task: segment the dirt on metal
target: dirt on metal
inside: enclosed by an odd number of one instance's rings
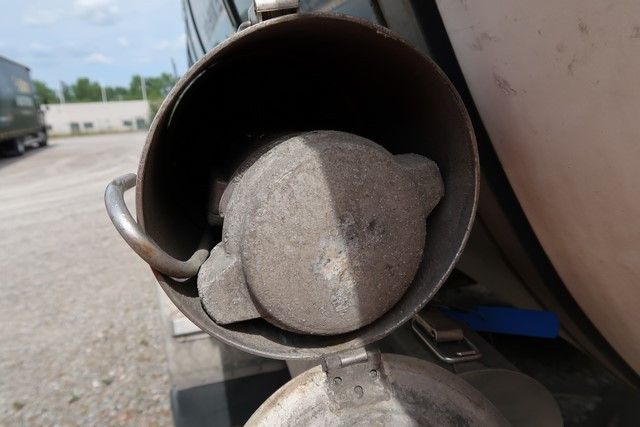
[[[291,380],[270,397],[252,416],[246,425],[254,427],[280,425],[338,426],[505,426],[509,424],[494,405],[467,383],[452,373],[426,361],[399,355],[383,354],[381,360],[385,376],[365,382],[358,386],[352,401],[338,406],[333,398],[344,383],[327,381],[326,375],[319,366],[308,370]],[[381,387],[385,392],[377,392]]]
[[[221,209],[225,218],[222,241],[211,256],[219,259],[200,271],[198,286],[205,308],[217,321],[227,323],[261,316],[273,324],[294,332],[327,335],[350,332],[370,323],[388,311],[402,296],[411,283],[421,261],[425,239],[425,219],[443,195],[443,184],[436,164],[423,156],[403,155],[412,161],[397,162],[394,156],[382,147],[366,139],[349,133],[333,131],[315,131],[287,137],[257,160],[243,174],[238,184],[227,187],[226,192],[233,191],[227,206]]]

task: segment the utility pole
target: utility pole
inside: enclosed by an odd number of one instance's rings
[[[61,80],[59,83],[60,83],[59,97],[62,104],[65,104],[64,88],[64,84]]]
[[[144,78],[141,74],[140,79],[141,77],[141,83],[142,97],[144,101],[147,101],[147,98],[146,83]]]
[[[177,69],[175,61],[173,57],[171,57],[171,60],[174,77],[176,81],[178,80],[178,76]]]

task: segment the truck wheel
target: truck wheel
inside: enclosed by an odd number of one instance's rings
[[[48,136],[46,132],[39,132],[38,135],[39,139],[38,145],[39,147],[43,147],[47,145],[48,143]]]
[[[14,156],[20,156],[24,154],[26,150],[26,145],[23,138],[17,138],[9,144],[10,148],[10,154]]]

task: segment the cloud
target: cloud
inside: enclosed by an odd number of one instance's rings
[[[87,47],[86,45],[75,40],[71,41],[67,41],[60,45],[60,54],[65,54],[73,58],[85,58],[88,54],[92,53],[92,49]]]
[[[127,38],[121,36],[116,39],[118,43],[121,47],[128,47],[130,44]]]
[[[101,53],[96,52],[88,55],[84,58],[84,62],[88,64],[109,64],[113,62],[112,58],[108,57]]]
[[[165,40],[162,40],[154,45],[153,48],[153,49],[158,51],[167,50],[170,46],[170,45],[169,41]]]
[[[75,0],[75,10],[78,16],[92,24],[102,26],[112,25],[120,19],[120,9],[115,0]]]
[[[55,12],[49,10],[41,9],[37,9],[35,10],[27,11],[23,17],[23,23],[28,26],[39,27],[45,26],[49,26],[55,24],[59,19],[59,15]]]
[[[181,49],[185,49],[186,45],[186,34],[181,34],[173,40],[162,40],[157,43],[152,48],[157,51],[170,50]]]
[[[54,49],[50,46],[36,41],[34,41],[19,49],[19,54],[17,51],[16,59],[27,64],[34,63],[43,64],[41,63],[51,64],[57,62],[57,56]]]
[[[175,43],[177,48],[184,49],[186,48],[187,38],[186,39],[186,34],[183,33],[176,38]]]
[[[31,42],[28,46],[28,52],[34,55],[51,56],[53,53],[53,49],[49,46],[45,44],[38,42]]]

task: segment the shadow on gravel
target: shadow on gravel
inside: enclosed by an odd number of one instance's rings
[[[5,156],[0,154],[0,169],[1,169],[14,163],[29,157],[34,156],[54,148],[58,145],[49,143],[49,144],[43,147],[28,147],[26,151],[23,155],[19,156]]]

